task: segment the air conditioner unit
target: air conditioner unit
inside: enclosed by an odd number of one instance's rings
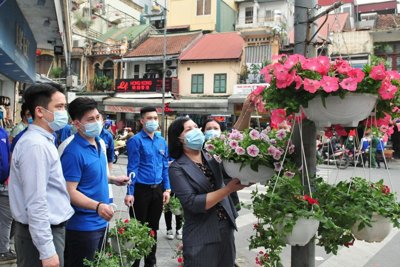
[[[173,77],[177,77],[177,69],[167,69],[165,75],[165,76],[169,78]]]
[[[173,69],[177,67],[177,60],[167,60],[166,62],[166,66],[171,69]]]
[[[78,86],[78,76],[74,75],[69,75],[71,76],[67,76],[66,81],[66,86],[69,87],[74,87]]]

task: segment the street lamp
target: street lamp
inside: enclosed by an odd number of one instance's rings
[[[163,51],[163,56],[162,85],[162,117],[161,128],[161,132],[165,137],[165,87],[166,79],[165,75],[166,73],[166,64],[167,44],[167,40],[166,36],[167,30],[167,15],[166,0],[164,0],[164,6],[160,5],[157,1],[154,1],[154,4],[162,9],[162,13],[164,20],[163,38],[164,42]]]

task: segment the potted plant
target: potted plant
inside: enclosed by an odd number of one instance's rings
[[[265,193],[253,192],[251,208],[252,207],[254,215],[258,218],[258,223],[254,225],[255,235],[250,237],[250,248],[256,248],[263,247],[264,250],[257,257],[257,263],[262,266],[269,267],[282,266],[280,255],[286,244],[303,246],[309,242],[314,236],[318,228],[319,222],[324,220],[324,215],[319,205],[318,200],[305,193],[304,188],[300,174],[295,174],[294,172],[286,170],[283,176],[278,178],[276,176],[268,182],[268,186]]]
[[[165,209],[166,211],[170,211],[175,215],[182,215],[183,211],[182,205],[181,204],[179,200],[179,199],[174,196],[172,196],[169,201],[168,204],[165,205]]]
[[[329,185],[325,183],[321,183],[322,178],[317,181],[317,186],[316,193],[325,214],[328,219],[320,225],[318,232],[319,240],[319,245],[323,246],[327,253],[337,253],[339,247],[352,245],[355,239],[360,239],[369,242],[380,242],[389,234],[392,225],[399,228],[400,208],[396,195],[390,192],[390,188],[383,183],[383,179],[377,182],[372,182],[360,177],[354,177],[347,181],[342,181],[335,185]]]
[[[93,80],[93,86],[95,90],[102,91],[107,91],[112,89],[113,84],[113,80],[108,77],[104,75],[98,76],[96,74]]]
[[[243,132],[234,129],[230,132],[226,132],[206,142],[205,148],[217,161],[222,162],[225,170],[229,176],[239,178],[243,184],[248,183],[255,183],[259,182],[264,183],[274,175],[275,171],[279,171],[286,149],[287,151],[287,159],[294,151],[294,146],[289,142],[290,134],[290,127],[284,122],[276,129],[272,129],[268,127],[262,131],[258,131],[254,129],[247,129]]]
[[[121,267],[121,261],[120,257],[116,254],[110,251],[106,251],[103,253],[96,252],[95,255],[94,259],[91,261],[84,259],[84,263],[83,261],[84,266],[89,267]]]
[[[332,124],[353,125],[369,116],[376,103],[377,104],[378,116],[382,116],[384,112],[391,113],[393,108],[391,105],[399,95],[400,79],[400,74],[394,71],[387,71],[382,61],[375,60],[369,65],[365,65],[363,69],[352,68],[348,62],[341,59],[331,62],[329,58],[324,56],[313,58],[306,58],[300,54],[290,55],[279,55],[277,61],[263,68],[261,72],[270,86],[255,91],[262,96],[266,109],[272,109],[286,107],[288,114],[299,112],[302,106],[307,117],[315,122],[320,126],[328,126]]]
[[[115,253],[120,253],[126,260],[126,264],[132,264],[136,260],[140,259],[150,253],[153,246],[155,245],[156,241],[154,237],[155,235],[154,231],[146,225],[142,224],[135,219],[117,220],[115,226],[110,229],[109,236],[111,240],[111,246]]]

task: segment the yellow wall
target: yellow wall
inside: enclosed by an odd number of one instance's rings
[[[208,62],[194,63],[180,63],[178,67],[179,87],[180,95],[185,96],[192,96],[203,95],[201,94],[191,94],[191,78],[192,74],[204,74],[204,95],[232,95],[233,85],[238,83],[238,79],[240,72],[240,61],[211,62],[209,60]],[[214,74],[218,74],[226,73],[227,75],[226,93],[216,94],[214,92]]]
[[[214,31],[216,23],[216,0],[212,0],[211,7],[211,15],[197,16],[196,11],[197,0],[170,0],[168,4],[168,8],[169,10],[167,20],[167,26],[169,27],[173,26],[190,25],[190,30],[207,30]]]

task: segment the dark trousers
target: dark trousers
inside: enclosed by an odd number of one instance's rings
[[[136,217],[137,220],[142,223],[148,223],[148,225],[155,233],[155,237],[157,241],[157,231],[159,228],[159,221],[162,213],[163,203],[163,192],[162,185],[152,186],[137,183],[135,184],[134,203],[133,208],[135,213],[134,215],[131,208],[129,212],[131,217]],[[145,267],[152,266],[156,264],[156,254],[157,244],[155,244],[152,249],[151,253],[145,258]],[[132,265],[135,267],[139,267],[140,263],[140,260],[138,260]]]
[[[40,256],[38,251],[35,245],[34,245],[30,234],[28,225],[26,225],[19,223],[15,223],[15,247],[17,255],[17,267],[42,267],[42,263],[39,258]],[[64,258],[65,236],[65,226],[59,227],[52,227],[53,242],[60,261],[60,267],[64,267]]]
[[[101,250],[101,247],[105,233],[106,228],[94,231],[78,231],[66,230],[66,237],[65,252],[64,256],[65,260],[65,267],[83,267],[83,259],[94,260],[95,252]]]

